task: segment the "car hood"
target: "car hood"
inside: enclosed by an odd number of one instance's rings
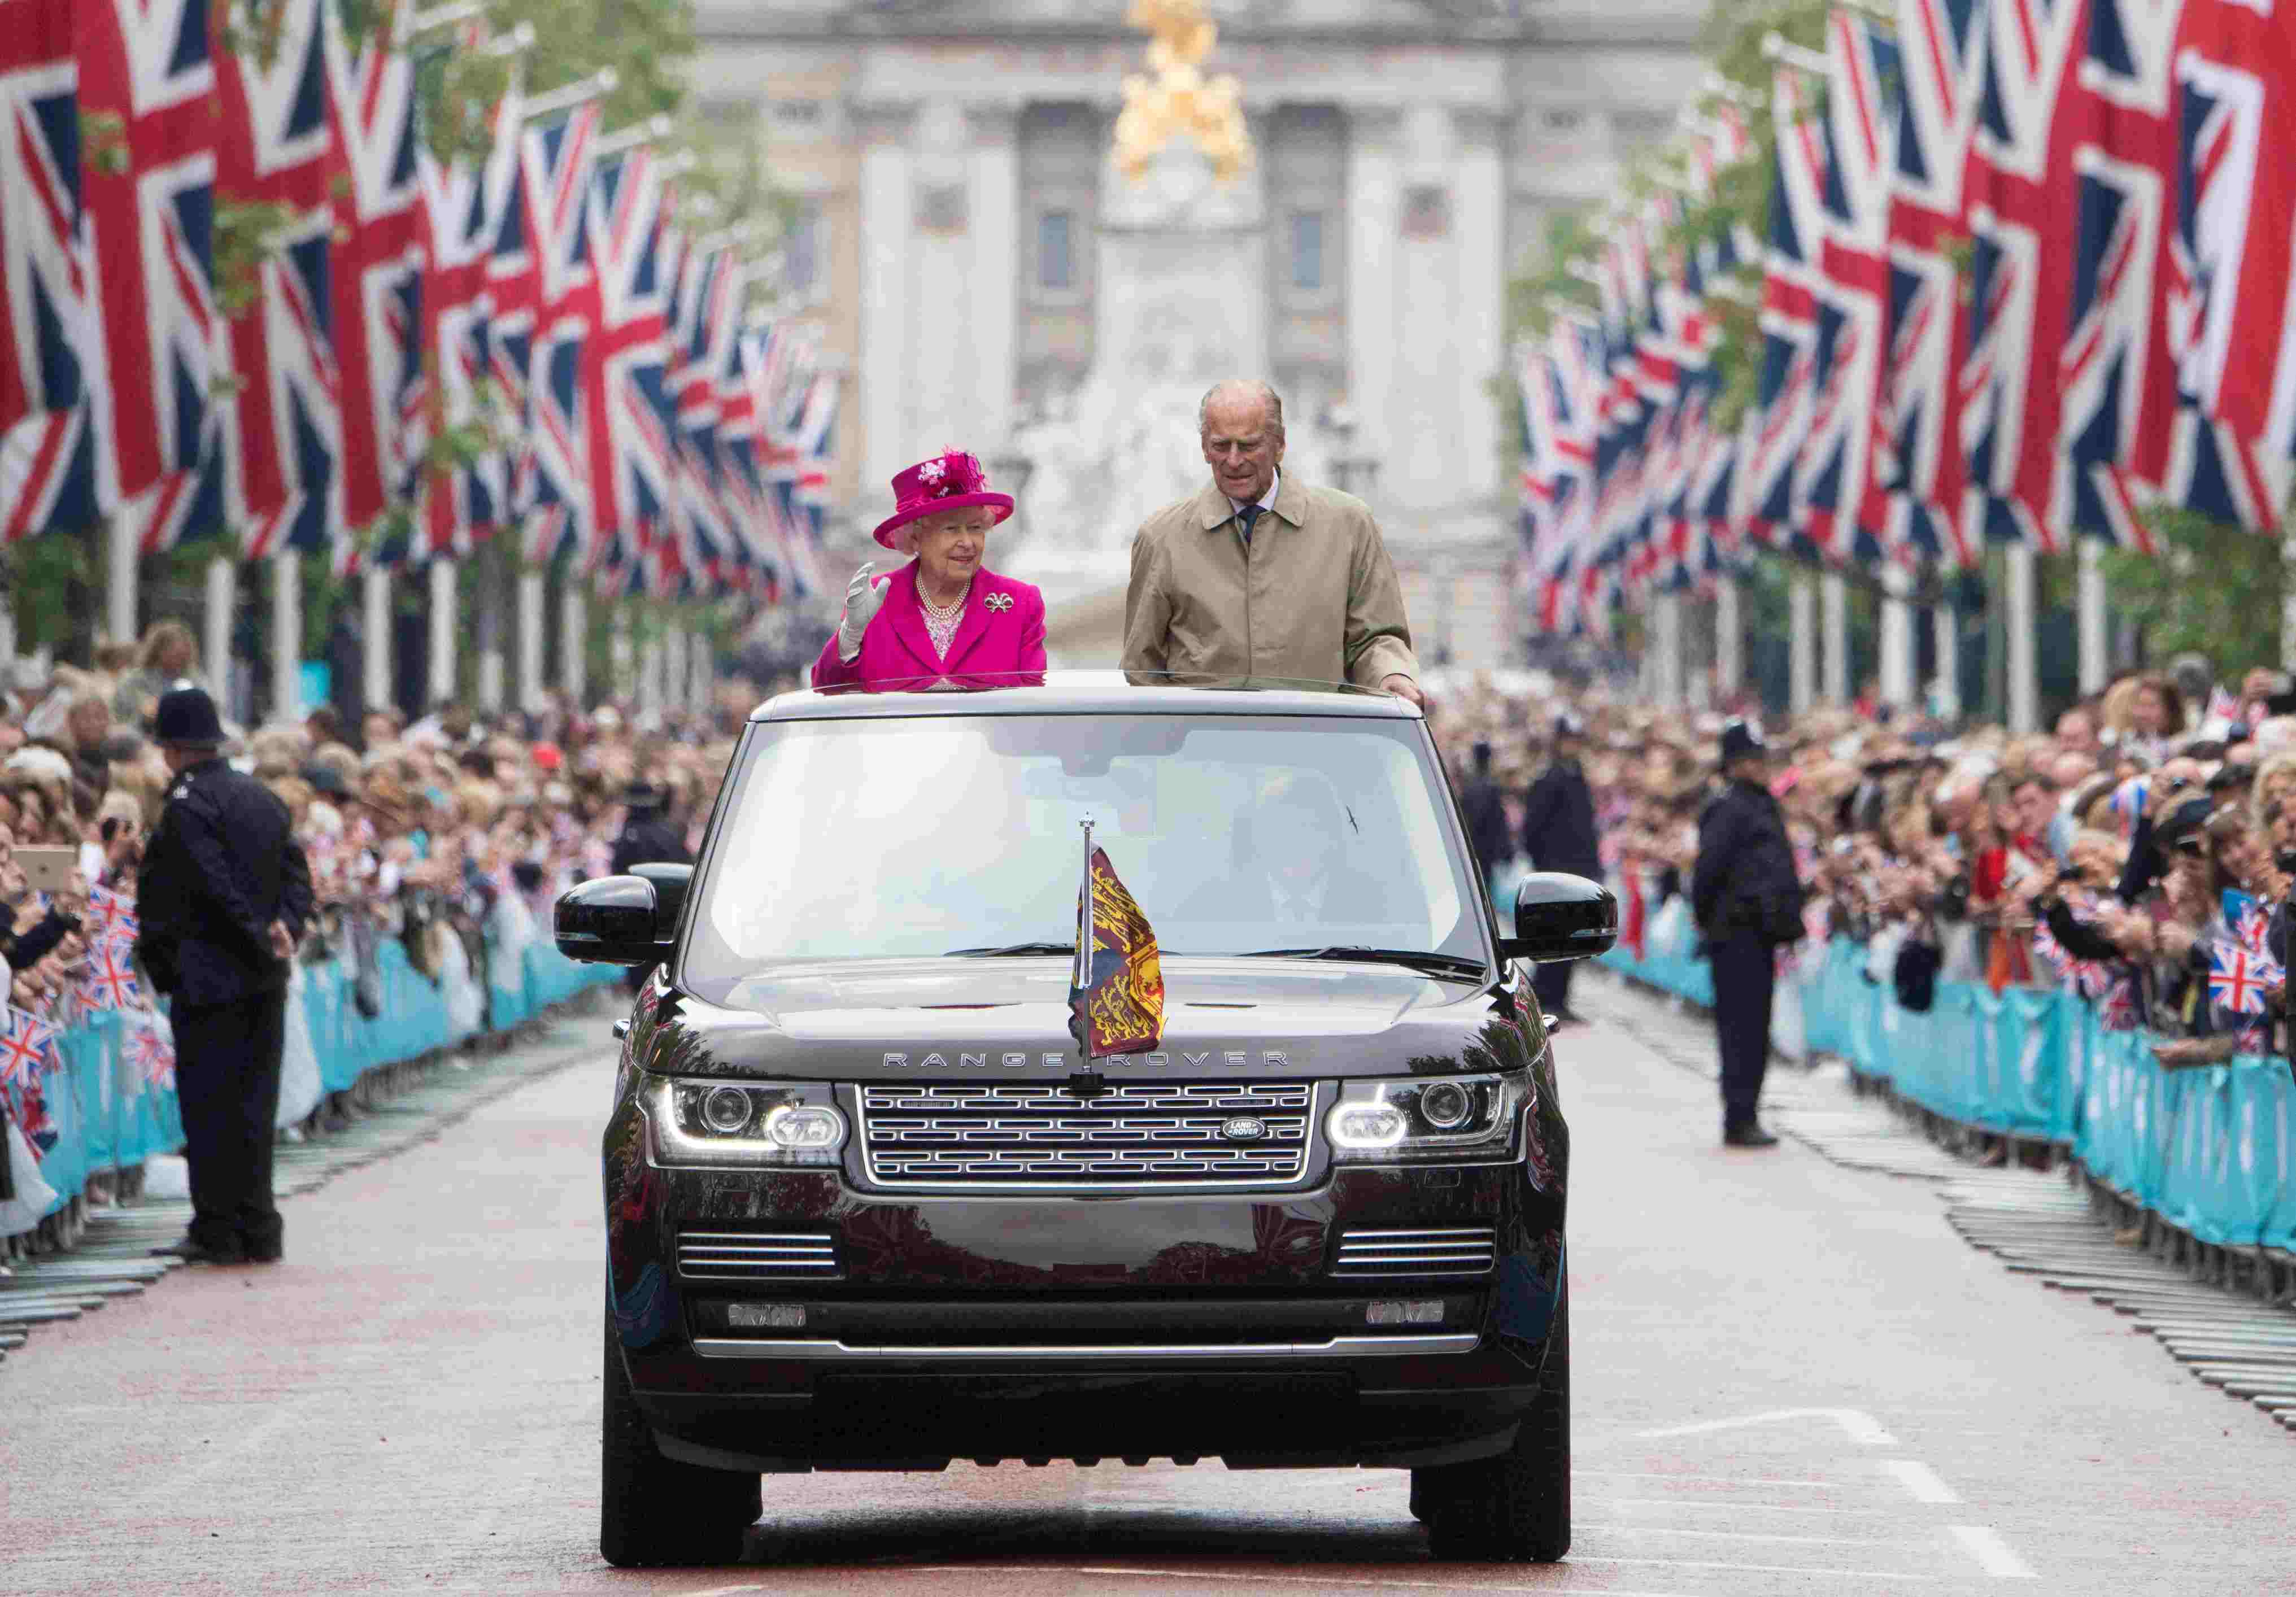
[[[749,976],[706,996],[671,989],[642,1004],[632,1042],[647,1068],[663,1072],[835,1079],[1060,1077],[1086,1065],[1069,1028],[1069,962],[1058,957],[793,963]],[[1167,956],[1161,962],[1167,998],[1163,1045],[1151,1053],[1102,1058],[1093,1067],[1112,1078],[1231,1077],[1288,1073],[1326,1077],[1501,1068],[1523,1050],[1508,998],[1472,982],[1441,980],[1400,968],[1306,961]]]

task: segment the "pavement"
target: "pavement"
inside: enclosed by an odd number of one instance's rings
[[[2296,1443],[2266,1415],[2194,1381],[2120,1314],[2008,1272],[1952,1230],[1932,1184],[1834,1162],[1799,1142],[1760,1154],[1719,1149],[1713,1085],[1679,1065],[1701,1022],[1610,985],[1587,983],[1595,1022],[1560,1042],[1562,1088],[1575,1134],[1571,1223],[1577,1528],[1570,1560],[1554,1568],[1434,1564],[1398,1471],[1229,1473],[1220,1467],[956,1467],[941,1475],[771,1477],[746,1564],[718,1571],[614,1572],[596,1557],[600,1125],[611,1086],[605,1018],[544,1038],[568,1063],[484,1104],[441,1134],[289,1202],[288,1260],[271,1269],[189,1270],[37,1338],[0,1368],[0,1590],[28,1593],[937,1593],[988,1594],[1325,1593],[1899,1593],[2296,1592]]]

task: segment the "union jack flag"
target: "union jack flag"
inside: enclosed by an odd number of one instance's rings
[[[135,896],[96,886],[89,888],[88,901],[91,935],[99,939],[119,938],[132,943],[140,931]]]
[[[1762,340],[1751,450],[1746,461],[1748,532],[1759,542],[1782,547],[1793,530],[1797,509],[1796,471],[1816,397],[1817,292],[1823,229],[1821,200],[1827,168],[1823,135],[1798,70],[1784,66],[1774,74],[1772,106],[1775,134],[1770,186],[1759,325]]]
[[[2106,987],[2100,1000],[2100,1021],[2104,1030],[2117,1032],[2136,1030],[2142,1022],[2143,1018],[2134,978],[2124,971]]]
[[[81,199],[80,141],[71,0],[32,0],[13,7],[5,37],[0,39],[0,133],[7,155],[0,160],[0,537],[10,542],[57,527],[72,528],[92,524],[97,517],[94,454],[88,414],[89,264]]]
[[[340,168],[328,119],[327,77],[319,0],[281,0],[276,51],[268,67],[254,50],[224,55],[217,68],[218,187],[231,200],[284,206],[292,215],[256,265],[252,304],[226,324],[233,393],[219,407],[225,438],[226,507],[248,559],[261,560],[284,546],[323,551],[342,527],[343,439],[341,375],[333,339],[332,176]]]
[[[486,160],[475,167],[464,159],[441,162],[427,147],[418,156],[421,228],[420,373],[406,405],[411,420],[403,448],[415,461],[441,430],[476,424],[481,416],[481,389],[497,368],[492,351],[492,264],[516,176],[521,102],[519,75],[514,65],[508,91],[492,110],[492,138]],[[418,468],[412,487],[420,545],[424,555],[464,554],[509,512],[510,488],[503,454],[490,449],[469,465]],[[466,25],[456,48],[484,49],[482,25]]]
[[[591,561],[594,569],[618,544],[622,564],[634,581],[647,551],[649,526],[665,520],[674,502],[673,411],[667,391],[667,288],[663,266],[663,194],[660,162],[643,148],[598,162],[590,184],[586,225],[593,265],[582,358],[584,401],[590,437]]]
[[[86,987],[87,1007],[99,1011],[133,1010],[143,1007],[142,993],[133,968],[131,946],[117,938],[99,938],[89,954]]]
[[[2212,944],[2210,953],[2209,990],[2211,1003],[2222,1010],[2232,1014],[2254,1015],[2265,1012],[2267,990],[2283,979],[2282,972],[2267,960],[2259,957],[2248,949],[2218,942]]]
[[[590,271],[582,219],[591,148],[601,112],[594,102],[528,126],[518,139],[514,185],[504,201],[502,227],[489,268],[496,298],[493,350],[496,377],[519,433],[512,448],[510,493],[514,511],[524,518],[524,557],[534,564],[550,560],[585,520],[588,502],[584,419],[579,400],[579,357],[583,324],[573,298]]]
[[[759,455],[762,436],[755,394],[750,380],[750,365],[756,345],[750,332],[737,328],[727,350],[726,363],[719,375],[720,438],[724,453],[728,495],[737,532],[748,545],[751,568],[762,583],[764,599],[774,601],[791,581],[784,551],[772,530]]]
[[[213,258],[216,159],[215,86],[204,0],[82,0],[72,7],[78,43],[80,125],[106,130],[83,152],[80,182],[98,312],[89,322],[98,498],[126,519],[138,547],[149,553],[222,530],[222,421],[213,399],[220,331]]]
[[[354,46],[337,6],[324,7],[324,36],[332,135],[343,180],[334,186],[334,248],[329,264],[333,341],[340,373],[344,476],[342,534],[357,535],[381,515],[406,475],[406,425],[420,369],[421,213],[414,68],[406,47],[413,12],[412,0],[393,0],[388,22]],[[349,535],[338,539],[335,563],[340,573],[356,569],[362,556]]]
[[[1888,199],[1898,112],[1899,50],[1890,36],[1871,20],[1836,11],[1829,21],[1824,150],[1826,166],[1819,208],[1821,248],[1811,426],[1796,485],[1803,524],[1813,545],[1834,561],[1878,558],[1886,520],[1879,483],[1874,479],[1875,401],[1882,364],[1882,332],[1888,283],[1886,262]]]
[[[129,1058],[146,1084],[151,1087],[164,1088],[174,1085],[176,1078],[176,1053],[159,1018],[147,1013],[129,1028],[127,1041]]]
[[[8,1006],[4,1021],[0,1021],[0,1083],[19,1086],[60,1067],[61,1062],[53,1052],[54,1033],[52,1028],[26,1011]]]

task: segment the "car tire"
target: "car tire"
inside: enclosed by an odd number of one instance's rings
[[[1568,1290],[1557,1305],[1533,1405],[1524,1417],[1513,1446],[1493,1458],[1413,1470],[1412,1511],[1427,1525],[1433,1555],[1444,1560],[1553,1562],[1564,1557],[1570,1544],[1571,1522]]]
[[[746,1531],[761,1516],[761,1478],[679,1462],[663,1456],[634,1397],[611,1314],[607,1315],[604,1332],[600,1551],[606,1561],[618,1568],[706,1566],[735,1563],[742,1555]]]

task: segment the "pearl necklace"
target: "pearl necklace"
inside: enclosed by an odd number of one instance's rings
[[[939,658],[945,660],[961,621],[965,605],[970,596],[972,580],[969,577],[964,591],[947,606],[936,605],[926,594],[921,583],[918,587],[917,594],[924,614],[929,637]]]

